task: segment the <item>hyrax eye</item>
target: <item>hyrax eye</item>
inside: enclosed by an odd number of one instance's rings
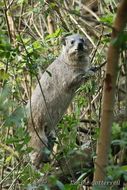
[[[71,44],[74,44],[75,41],[73,40],[72,39]]]
[[[80,40],[83,44],[84,43],[84,39],[82,38],[80,38]]]

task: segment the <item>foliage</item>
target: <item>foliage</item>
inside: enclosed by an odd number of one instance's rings
[[[72,190],[81,189],[87,184],[92,185],[93,164],[91,164],[92,158],[96,157],[95,148],[95,143],[97,139],[99,131],[99,125],[101,109],[102,88],[104,77],[104,66],[101,66],[95,77],[89,80],[78,89],[77,94],[71,106],[71,114],[69,110],[63,118],[58,127],[57,134],[57,151],[53,157],[53,163],[46,163],[40,171],[36,171],[32,166],[30,162],[29,155],[31,149],[28,144],[30,138],[27,132],[27,122],[25,106],[30,98],[31,92],[35,87],[37,83],[37,79],[50,63],[58,56],[61,46],[61,39],[64,35],[77,32],[87,35],[92,44],[91,55],[91,64],[99,66],[105,63],[107,54],[107,49],[110,39],[111,27],[116,11],[116,2],[112,0],[108,1],[103,1],[95,5],[96,6],[91,8],[87,0],[85,6],[92,10],[92,17],[90,12],[83,7],[76,1],[48,1],[41,0],[37,1],[31,0],[29,1],[25,0],[7,1],[2,0],[0,3],[0,174],[0,189],[6,189],[10,190],[14,189],[25,190],[27,187],[29,190],[38,189],[50,190],[53,185],[56,189],[65,190]],[[127,123],[126,119],[127,101],[126,95],[127,93],[127,68],[126,63],[127,35],[124,31],[114,43],[120,45],[121,49],[121,55],[119,69],[119,76],[117,80],[117,84],[116,103],[114,113],[115,117],[112,132],[112,141],[110,159],[109,157],[110,164],[107,169],[107,180],[112,181],[120,180],[120,184],[123,188],[126,185],[127,161],[126,157],[127,147],[126,139],[127,135]],[[70,156],[79,153],[78,155],[82,156],[81,147],[83,146],[89,147],[92,151],[84,166],[76,168],[73,165],[65,166]],[[60,179],[57,172],[54,168],[60,168],[59,162],[61,162],[64,157],[64,168],[68,167],[64,176],[63,172]],[[53,18],[54,31],[50,33],[50,23],[48,23],[48,17]],[[45,177],[47,183],[41,183],[41,187],[35,182]],[[80,161],[76,159],[76,164]],[[63,175],[66,179],[62,179]]]

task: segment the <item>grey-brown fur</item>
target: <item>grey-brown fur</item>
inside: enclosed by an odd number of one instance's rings
[[[76,91],[80,86],[84,80],[83,77],[86,72],[87,72],[89,64],[89,55],[88,49],[89,49],[87,40],[83,37],[77,34],[65,37],[65,43],[63,47],[62,51],[60,55],[47,69],[48,72],[44,72],[40,80],[41,89],[39,83],[36,87],[32,95],[31,100],[31,107],[32,119],[31,121],[30,106],[30,102],[28,102],[27,108],[29,113],[28,118],[28,127],[31,138],[30,142],[30,146],[34,148],[34,150],[31,155],[32,162],[38,167],[42,162],[47,160],[46,153],[43,151],[45,147],[49,147],[50,139],[53,135],[55,130],[54,130],[56,126],[61,119],[63,115],[66,111],[71,101],[74,96]],[[35,127],[37,132],[35,132]],[[41,142],[40,137],[42,140]]]

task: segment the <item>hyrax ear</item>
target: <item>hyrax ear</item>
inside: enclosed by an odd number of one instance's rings
[[[85,44],[88,49],[89,52],[93,47],[89,39],[85,38],[84,42],[85,40]]]
[[[65,46],[66,46],[68,39],[68,38],[71,34],[72,33],[68,33],[64,34],[64,35],[61,39],[61,43]]]
[[[65,46],[66,46],[66,37],[64,35],[61,39],[62,44]]]

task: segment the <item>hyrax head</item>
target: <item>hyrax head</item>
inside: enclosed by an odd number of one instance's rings
[[[73,62],[79,62],[79,61],[81,62],[85,60],[89,55],[89,48],[90,44],[86,38],[78,34],[76,34],[69,36],[65,37],[63,46],[63,50],[66,57],[68,61]]]

